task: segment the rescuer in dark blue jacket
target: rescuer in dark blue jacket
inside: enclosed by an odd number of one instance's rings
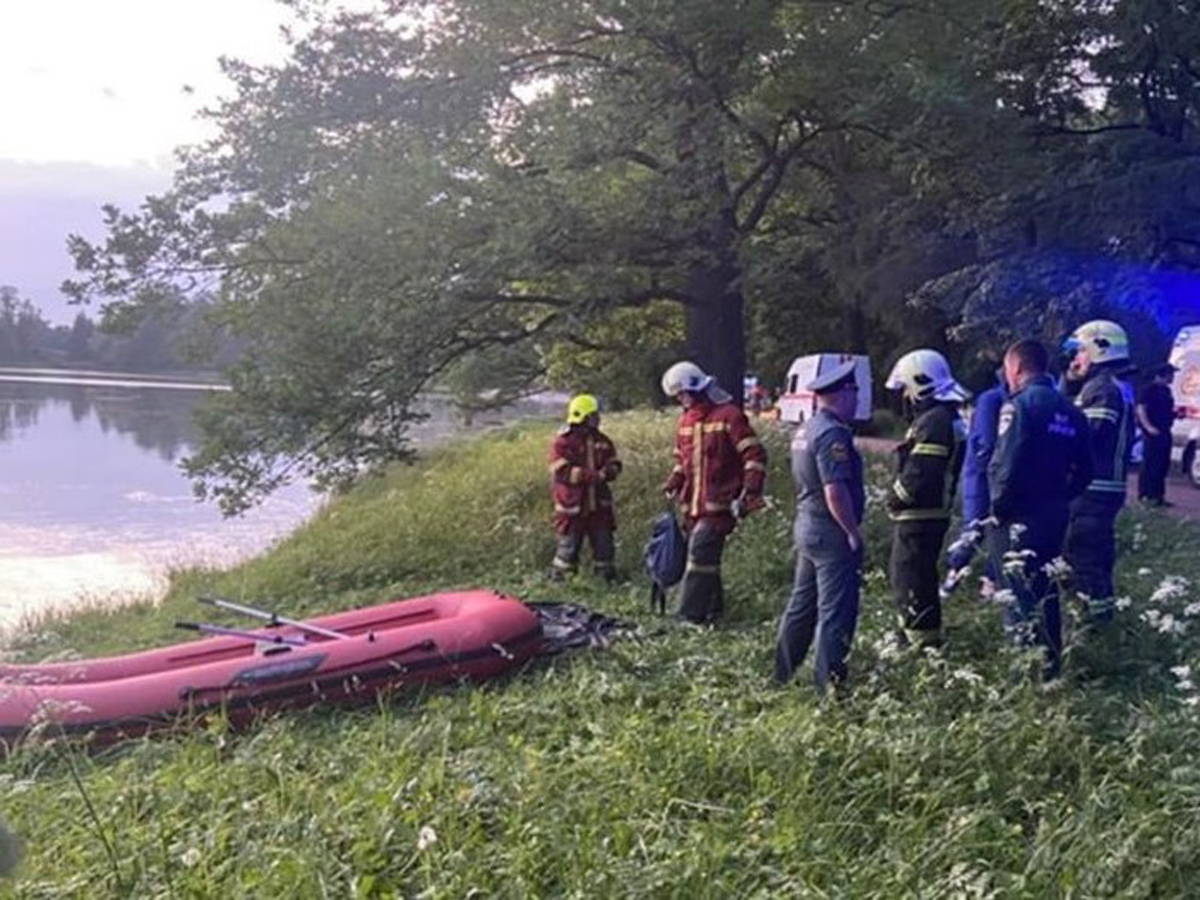
[[[1075,351],[1063,385],[1087,420],[1092,454],[1092,479],[1084,492],[1072,502],[1063,555],[1073,571],[1074,586],[1085,606],[1088,622],[1102,626],[1111,621],[1114,613],[1115,520],[1125,501],[1127,468],[1133,436],[1133,413],[1116,375],[1129,367],[1129,345],[1125,330],[1112,321],[1098,320],[1081,325],[1067,341],[1067,348]]]
[[[1061,620],[1057,585],[1046,569],[1060,552],[1067,525],[1070,501],[1081,493],[1093,476],[1087,425],[1080,412],[1056,389],[1046,373],[1048,358],[1044,347],[1034,340],[1022,340],[1009,347],[1004,359],[1004,373],[1010,396],[1001,408],[996,445],[987,475],[994,523],[988,530],[989,554],[1004,594],[1004,625],[1010,640],[1023,647],[1040,643],[1045,649],[1043,680],[1056,679],[1061,669]]]
[[[1003,369],[998,369],[997,384],[977,396],[971,415],[960,481],[961,512],[961,529],[959,534],[947,549],[946,558],[947,572],[940,591],[943,598],[950,594],[966,574],[975,551],[982,544],[985,531],[984,521],[990,516],[990,495],[987,482],[987,471],[996,445],[998,424],[1001,408],[1007,397],[1007,388],[1004,382]],[[997,575],[988,566],[988,575],[994,582]]]

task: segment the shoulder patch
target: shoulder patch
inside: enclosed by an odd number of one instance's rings
[[[1012,424],[1014,416],[1015,408],[1011,402],[1006,402],[1001,409],[998,424],[998,434],[1003,435],[1008,431]]]
[[[848,444],[842,439],[837,439],[832,442],[829,447],[829,453],[832,459],[836,462],[843,462],[848,461],[850,457]]]

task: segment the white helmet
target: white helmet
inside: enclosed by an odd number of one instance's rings
[[[902,390],[906,399],[913,402],[931,399],[942,401],[962,402],[970,398],[970,393],[953,378],[949,365],[943,355],[932,349],[918,349],[905,354],[896,362],[884,386],[889,390]]]
[[[661,384],[663,392],[669,397],[674,397],[683,392],[700,392],[705,390],[712,384],[714,379],[693,362],[687,361],[682,361],[676,363],[666,370],[662,377]]]
[[[1129,343],[1127,333],[1119,324],[1108,320],[1092,320],[1078,327],[1064,343],[1064,348],[1073,353],[1083,350],[1092,364],[1098,364],[1129,360]]]

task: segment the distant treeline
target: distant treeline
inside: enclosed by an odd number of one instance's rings
[[[81,311],[71,325],[52,325],[43,316],[40,310],[13,287],[0,285],[0,365],[35,365],[53,367],[83,367],[138,372],[194,371],[223,368],[237,357],[236,342],[218,334],[207,320],[212,306],[205,300],[165,300],[135,320],[96,320]]]

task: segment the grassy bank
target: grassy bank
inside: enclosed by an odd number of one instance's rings
[[[1108,634],[1071,647],[1065,688],[1043,695],[1025,677],[1029,661],[1001,649],[995,609],[963,595],[949,608],[950,643],[944,659],[886,658],[874,648],[892,620],[883,569],[886,527],[872,506],[867,590],[853,664],[859,689],[845,706],[821,706],[806,682],[781,690],[768,686],[773,622],[789,584],[790,491],[782,446],[772,447],[772,506],[742,527],[726,555],[733,615],[713,632],[651,617],[637,559],[646,524],[661,507],[655,489],[665,473],[672,419],[640,413],[608,423],[628,465],[616,492],[621,521],[619,563],[634,578],[614,592],[584,579],[563,587],[546,585],[540,574],[551,554],[544,466],[550,427],[530,427],[446,448],[422,464],[362,486],[267,555],[227,572],[183,572],[163,604],[43,621],[11,649],[20,658],[103,653],[177,640],[173,619],[196,617],[195,594],[209,590],[303,615],[452,586],[490,585],[532,600],[572,600],[637,621],[643,632],[601,652],[538,663],[497,683],[416,692],[370,709],[289,714],[246,733],[229,733],[220,724],[89,755],[70,745],[29,746],[0,762],[0,813],[28,844],[19,878],[0,885],[14,897],[526,897],[537,896],[1171,897],[1191,895],[1200,872],[1200,705],[1182,665],[1200,665],[1200,595],[1200,530],[1150,513],[1128,512],[1121,522],[1120,592],[1131,599]]]

